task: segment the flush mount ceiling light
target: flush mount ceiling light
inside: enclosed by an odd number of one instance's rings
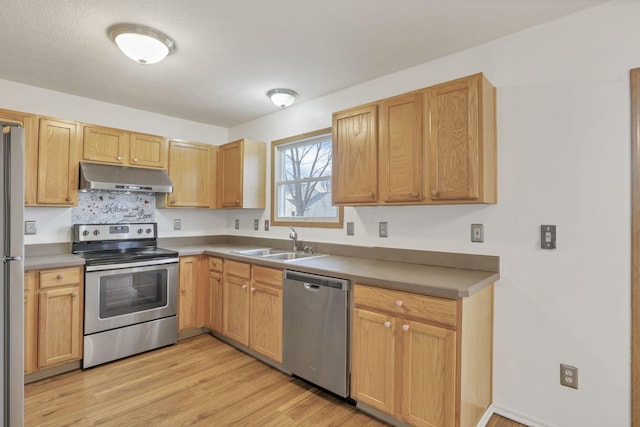
[[[290,106],[295,100],[298,95],[295,91],[287,89],[272,89],[267,92],[267,95],[274,104],[283,108]]]
[[[175,42],[165,34],[150,27],[136,24],[118,24],[111,26],[108,30],[108,35],[116,44],[124,54],[133,60],[141,64],[151,64],[159,62],[175,50]]]

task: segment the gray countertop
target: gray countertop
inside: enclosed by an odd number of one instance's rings
[[[199,255],[203,254],[218,256],[237,261],[281,269],[286,269],[315,274],[338,277],[365,284],[376,285],[388,288],[448,298],[459,298],[469,296],[499,279],[499,273],[495,272],[460,268],[445,267],[405,262],[347,256],[330,255],[286,261],[265,259],[258,257],[238,254],[233,251],[263,247],[243,244],[209,243],[196,245],[163,245],[164,248],[178,251],[180,256]],[[26,256],[25,261],[25,270],[53,268],[84,265],[84,259],[71,254],[55,254],[51,255]]]
[[[249,245],[207,244],[191,246],[163,246],[169,249],[177,250],[181,256],[207,254],[269,267],[293,270],[348,279],[360,283],[448,298],[467,297],[499,279],[499,273],[494,272],[455,268],[364,258],[330,255],[286,261],[270,260],[258,257],[237,254],[233,251],[253,248]]]

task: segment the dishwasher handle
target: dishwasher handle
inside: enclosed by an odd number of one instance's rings
[[[305,288],[306,289],[313,292],[318,292],[320,288],[320,286],[306,282],[303,284]]]

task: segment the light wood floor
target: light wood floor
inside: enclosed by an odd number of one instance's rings
[[[77,371],[25,385],[25,426],[157,426],[332,426],[382,426],[386,425],[349,405],[296,379],[290,377],[208,335],[201,335],[182,341],[175,345],[96,367],[85,371]],[[486,427],[526,427],[505,418],[494,415]]]
[[[386,425],[347,404],[298,380],[294,379],[208,335],[202,335],[179,342],[175,345],[83,371],[75,371],[25,386],[25,426],[187,426],[191,425],[212,426],[238,425],[247,426],[379,426]]]

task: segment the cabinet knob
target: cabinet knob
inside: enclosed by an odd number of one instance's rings
[[[403,305],[403,301],[401,300],[397,300],[395,303],[396,306],[398,307],[402,307]]]
[[[182,292],[183,294],[187,292],[186,291],[183,287],[181,290],[181,294]]]
[[[242,287],[242,289],[246,289],[248,286],[245,284],[243,284]]]
[[[65,199],[66,202],[71,202],[71,199],[68,195]]]
[[[438,191],[434,191],[436,190],[432,191],[431,190],[431,195],[434,196],[438,196],[439,192],[438,194]]]
[[[375,195],[373,192],[370,192],[369,191],[368,196],[370,199],[374,199]]]
[[[133,158],[133,162],[138,162],[139,161],[138,158]]]
[[[117,155],[116,160],[121,161],[123,159],[122,156],[118,156]]]
[[[171,204],[175,204],[175,200],[174,199],[170,199],[169,203]]]
[[[76,298],[78,294],[77,293],[77,292],[73,292],[71,295],[71,297],[75,298],[75,296]]]
[[[235,203],[237,204],[235,205],[238,205],[240,204],[240,201],[238,200],[237,199]]]
[[[385,321],[383,325],[384,325],[385,328],[390,328],[391,326],[391,322],[389,321]]]
[[[254,287],[252,287],[251,290],[252,293],[256,291],[256,288]]]
[[[61,280],[65,277],[61,274],[58,274],[56,278],[57,280]]]
[[[410,328],[408,324],[403,324],[402,329],[402,330],[406,332],[409,331]]]
[[[412,192],[410,195],[411,197],[416,198],[420,195],[419,194],[418,192]]]

